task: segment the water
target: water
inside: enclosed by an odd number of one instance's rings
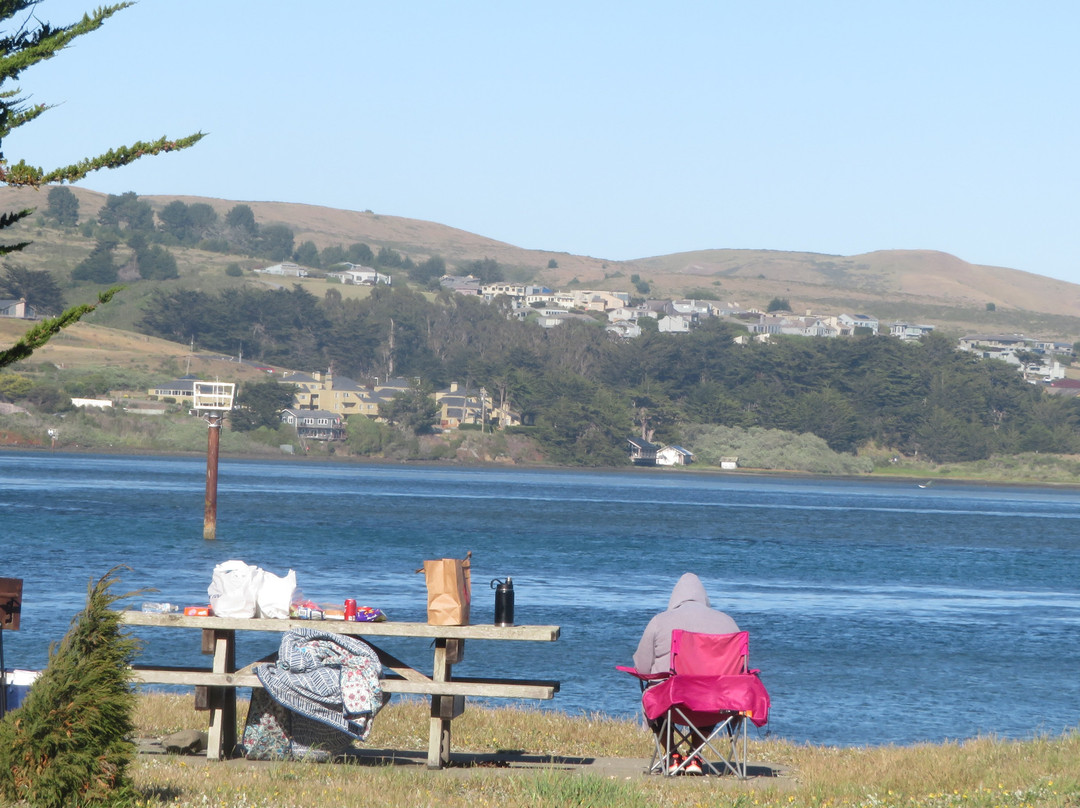
[[[212,569],[220,561],[236,557],[282,575],[293,568],[305,593],[317,600],[340,602],[350,596],[399,620],[426,620],[422,560],[474,552],[474,623],[491,622],[494,600],[490,579],[514,576],[517,622],[562,626],[557,643],[470,643],[457,674],[560,679],[563,690],[543,709],[637,715],[637,685],[613,666],[628,663],[646,621],[665,606],[674,582],[685,570],[699,573],[714,602],[751,633],[751,666],[758,667],[774,701],[769,733],[799,742],[851,745],[937,741],[987,734],[1021,738],[1080,726],[1077,675],[1080,671],[1080,497],[1074,490],[941,484],[923,490],[908,482],[792,479],[653,471],[599,472],[444,468],[289,461],[220,461],[218,541],[202,540],[205,459],[0,452],[0,576],[24,578],[22,630],[3,634],[7,666],[40,667],[84,601],[88,582],[124,563],[122,591],[155,586],[160,592],[132,599],[204,604]],[[144,661],[153,664],[200,664],[197,633],[146,631]],[[257,634],[240,640],[241,664],[275,649],[275,635]],[[380,643],[420,668],[431,652],[420,640]]]

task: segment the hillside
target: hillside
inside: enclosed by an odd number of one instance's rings
[[[252,209],[259,224],[286,224],[294,231],[296,244],[310,240],[319,248],[363,242],[377,250],[386,246],[420,261],[437,253],[451,266],[479,258],[493,258],[503,267],[508,279],[533,281],[555,287],[571,286],[633,291],[632,274],[650,283],[652,297],[690,296],[737,302],[746,307],[763,307],[774,297],[787,298],[796,312],[864,311],[887,321],[899,318],[931,323],[948,332],[992,331],[1015,332],[1073,341],[1080,338],[1080,286],[1014,269],[970,264],[957,257],[932,250],[884,250],[853,256],[762,250],[712,249],[618,262],[551,251],[529,250],[432,222],[292,203],[241,201]],[[48,268],[61,275],[89,252],[91,241],[31,224],[20,227],[35,244],[16,261],[34,268]],[[194,276],[203,284],[236,257],[175,248],[184,283]],[[0,190],[2,210],[46,205],[43,191],[7,188]],[[182,196],[140,196],[158,211],[173,200],[208,203],[222,216],[239,201]],[[95,215],[107,197],[87,189],[75,188],[82,220]],[[133,309],[140,293],[127,293]],[[129,328],[133,317],[115,323]]]

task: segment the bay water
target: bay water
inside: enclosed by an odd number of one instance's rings
[[[553,702],[529,703],[537,708],[635,717],[639,712],[638,685],[614,666],[628,663],[646,621],[665,607],[672,587],[683,571],[698,573],[716,605],[750,632],[751,666],[759,669],[774,703],[770,723],[756,734],[827,745],[907,744],[993,734],[1017,739],[1080,727],[1080,494],[1073,489],[939,483],[924,489],[909,481],[792,478],[670,470],[589,471],[416,466],[307,461],[220,459],[217,540],[202,539],[206,458],[0,452],[0,576],[25,580],[21,629],[2,634],[6,667],[40,668],[84,602],[88,583],[121,564],[119,592],[155,587],[124,602],[135,609],[145,600],[204,606],[214,564],[235,557],[281,575],[293,569],[306,596],[338,604],[348,597],[385,611],[392,620],[425,621],[424,559],[473,555],[473,623],[491,622],[494,602],[491,579],[514,577],[517,623],[561,625],[556,643],[470,642],[456,674],[559,679],[563,685]],[[145,663],[201,665],[198,632],[139,630]],[[382,639],[379,644],[419,668],[431,665],[429,642]],[[238,641],[241,665],[276,649],[277,634],[251,633]]]

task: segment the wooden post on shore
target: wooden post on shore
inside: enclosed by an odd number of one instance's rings
[[[208,441],[204,524],[203,539],[208,540],[216,540],[217,505],[217,485],[220,435],[222,418],[221,413],[212,413],[207,416],[208,426]]]

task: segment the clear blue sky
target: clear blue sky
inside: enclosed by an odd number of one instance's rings
[[[3,141],[4,153],[47,168],[138,139],[205,131],[209,136],[192,150],[93,176],[82,184],[97,190],[307,203],[430,220],[517,245],[617,260],[710,248],[763,248],[849,255],[879,249],[937,249],[965,259],[1080,282],[1078,116],[1080,3],[1031,1],[761,2],[413,2],[233,0],[142,0],[53,60],[25,73],[20,85],[35,101],[60,105]],[[43,0],[36,14],[54,24],[72,21],[93,4],[64,0]]]

